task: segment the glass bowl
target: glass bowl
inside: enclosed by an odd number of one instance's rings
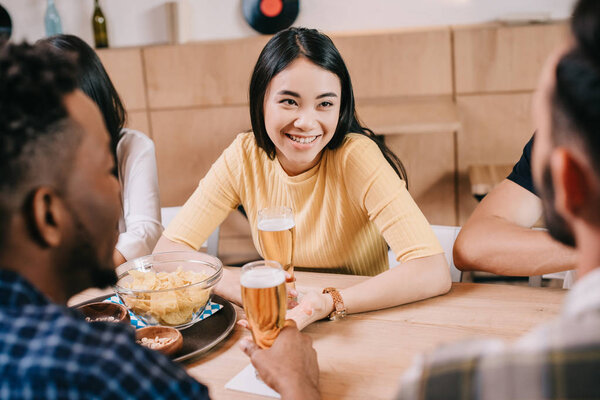
[[[149,255],[128,261],[117,268],[118,281],[114,288],[116,293],[129,310],[139,319],[149,326],[163,325],[181,329],[187,328],[198,321],[212,295],[212,288],[220,281],[223,271],[223,266],[220,260],[207,254],[193,251],[175,251]]]

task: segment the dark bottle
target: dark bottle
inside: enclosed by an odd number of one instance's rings
[[[101,9],[99,4],[99,0],[95,0],[95,7],[92,21],[94,34],[95,46],[97,48],[106,48],[109,46],[108,41],[106,22],[104,15]]]

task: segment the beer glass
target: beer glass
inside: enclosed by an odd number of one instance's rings
[[[264,260],[273,260],[277,261],[282,265],[283,269],[289,273],[293,281],[294,273],[293,259],[295,239],[295,224],[293,212],[290,207],[270,207],[258,211],[258,239]],[[293,282],[289,284],[288,288],[295,289],[295,284]]]
[[[287,296],[285,282],[285,274],[281,266],[277,261],[263,260],[245,264],[242,268],[242,272],[240,280],[243,305],[254,341],[261,348],[270,348],[280,331],[284,327],[287,308]]]

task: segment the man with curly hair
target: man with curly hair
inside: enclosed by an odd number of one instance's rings
[[[7,44],[0,51],[0,398],[208,398],[207,389],[166,357],[136,344],[133,329],[123,324],[106,322],[86,323],[82,315],[63,306],[71,295],[91,286],[108,286],[116,281],[111,255],[118,235],[116,228],[119,215],[119,184],[112,173],[113,161],[109,149],[109,138],[97,107],[76,86],[74,65],[68,60],[40,47]]]

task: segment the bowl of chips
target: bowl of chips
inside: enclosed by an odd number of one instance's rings
[[[120,299],[136,317],[149,326],[169,326],[179,329],[184,329],[198,322],[212,294],[212,288],[220,281],[223,271],[223,266],[220,260],[207,254],[193,251],[176,251],[149,255],[126,262],[117,268],[118,281],[114,288]]]

